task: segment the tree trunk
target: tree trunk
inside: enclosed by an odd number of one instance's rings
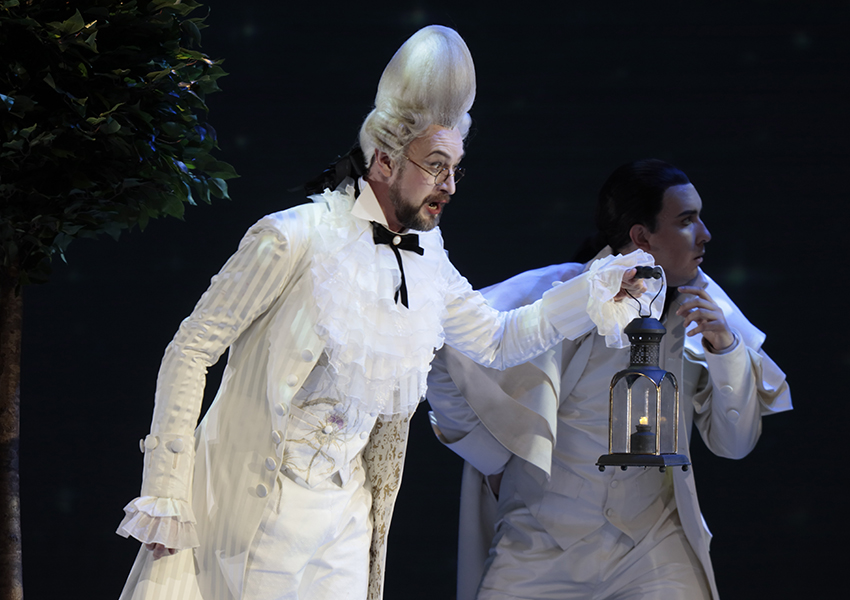
[[[20,512],[19,449],[20,414],[20,369],[22,314],[22,298],[16,284],[15,269],[0,271],[0,600],[23,600]]]

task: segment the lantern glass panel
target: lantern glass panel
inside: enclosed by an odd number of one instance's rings
[[[634,378],[632,386],[631,416],[629,429],[631,442],[630,453],[656,453],[656,445],[655,436],[658,428],[657,415],[658,390],[653,380],[648,377],[642,375]],[[638,438],[642,438],[643,442],[638,442]]]
[[[610,452],[615,453],[623,453],[628,452],[629,434],[629,421],[630,417],[629,410],[629,404],[630,392],[627,377],[621,377],[619,373],[615,378],[613,384],[611,400],[610,442]]]
[[[612,395],[611,452],[616,453],[634,452],[655,453],[655,443],[653,439],[650,446],[646,446],[647,441],[640,450],[631,446],[634,441],[633,434],[639,431],[638,424],[645,433],[647,426],[653,437],[657,429],[657,389],[654,382],[650,378],[638,373],[619,373],[614,384]]]
[[[672,454],[677,452],[676,427],[676,399],[677,391],[675,379],[669,372],[664,377],[661,383],[661,412],[660,416],[661,424],[661,453]]]

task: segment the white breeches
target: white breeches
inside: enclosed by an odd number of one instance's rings
[[[343,488],[329,479],[311,489],[300,486],[282,474],[278,474],[277,497],[268,504],[247,559],[243,600],[364,600],[367,595],[369,572],[369,550],[372,532],[371,517],[371,494],[364,486],[364,470],[358,467]]]

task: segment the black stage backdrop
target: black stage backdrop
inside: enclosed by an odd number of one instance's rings
[[[468,173],[445,216],[442,231],[454,264],[479,288],[524,270],[570,259],[576,246],[593,229],[591,207],[598,188],[614,167],[636,158],[659,157],[686,170],[704,200],[705,219],[714,236],[704,264],[755,324],[768,333],[766,350],[789,375],[796,410],[765,419],[762,442],[741,462],[716,458],[695,440],[694,459],[704,515],[715,536],[711,553],[724,599],[823,597],[837,584],[846,528],[839,480],[844,479],[848,353],[844,310],[848,288],[839,233],[847,228],[848,118],[848,2],[806,1],[577,2],[504,4],[489,2],[306,3],[208,0],[210,27],[204,31],[204,51],[227,60],[222,93],[210,97],[211,119],[220,134],[221,155],[243,175],[231,187],[232,200],[189,209],[185,221],[154,221],[146,232],[72,244],[66,265],[57,261],[51,283],[25,290],[21,463],[25,589],[29,598],[113,598],[118,596],[139,544],[114,535],[124,504],[138,494],[142,462],[137,441],[148,432],[156,374],[164,347],[248,227],[262,215],[304,202],[288,190],[314,175],[354,142],[362,118],[370,110],[380,72],[398,46],[419,27],[434,23],[455,27],[467,41],[477,65],[478,91],[465,163]],[[390,539],[386,598],[454,598],[460,460],[431,436],[424,405],[415,419],[404,479]],[[222,365],[211,371],[208,398],[215,392]]]

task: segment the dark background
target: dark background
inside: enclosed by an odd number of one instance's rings
[[[25,289],[21,464],[25,590],[29,598],[113,598],[118,596],[139,545],[114,534],[126,503],[138,494],[142,465],[137,440],[148,433],[156,373],[164,347],[248,226],[263,215],[304,201],[286,190],[313,176],[351,144],[372,103],[380,73],[396,48],[419,27],[433,23],[455,27],[467,41],[477,65],[478,86],[464,179],[441,226],[453,263],[479,288],[526,269],[569,260],[580,240],[592,230],[591,207],[598,188],[615,166],[641,157],[668,159],[688,173],[704,200],[704,217],[714,237],[704,264],[755,324],[769,334],[765,349],[788,374],[796,410],[765,419],[761,444],[742,462],[713,457],[695,440],[694,459],[704,516],[715,535],[711,551],[723,599],[833,597],[846,559],[846,486],[847,372],[850,365],[845,322],[848,286],[844,263],[848,214],[848,2],[713,1],[512,3],[475,2],[309,3],[207,0],[209,29],[204,30],[204,51],[225,61],[224,92],[210,97],[211,121],[219,132],[222,157],[243,175],[230,186],[233,200],[188,209],[185,222],[162,220],[119,240],[75,241],[49,284]],[[454,598],[455,546],[460,460],[432,438],[423,406],[415,418],[405,476],[390,539],[386,598]],[[212,371],[209,392],[216,387],[221,368]]]

